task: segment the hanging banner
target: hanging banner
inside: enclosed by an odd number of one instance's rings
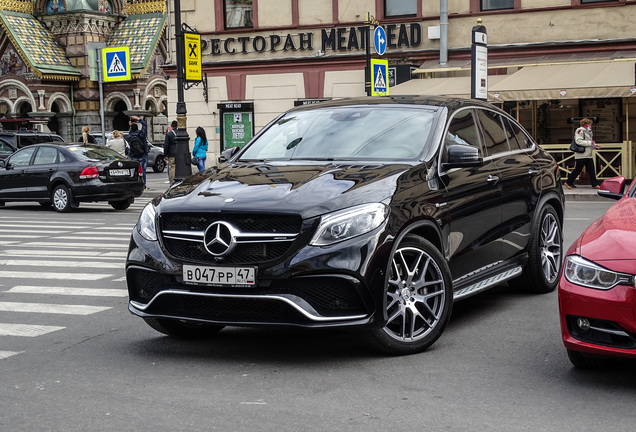
[[[202,72],[201,49],[201,35],[196,33],[189,33],[183,32],[185,48],[184,50],[185,54],[185,81],[195,81],[197,82],[202,81]]]

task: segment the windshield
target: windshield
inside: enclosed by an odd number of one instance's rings
[[[100,146],[87,146],[80,145],[76,146],[70,146],[66,148],[81,160],[100,161],[111,161],[115,160],[124,159],[124,157],[115,151],[109,148]]]
[[[323,160],[394,159],[417,159],[422,152],[430,134],[435,114],[434,110],[419,108],[401,108],[393,106],[379,106],[365,107],[367,106],[327,108],[301,112],[292,112],[279,119],[251,144],[241,156],[240,160]]]

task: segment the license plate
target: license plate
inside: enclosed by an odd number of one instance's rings
[[[111,169],[109,172],[111,176],[129,176],[130,174],[130,170],[128,169]]]
[[[211,267],[183,265],[183,279],[184,283],[201,284],[223,286],[256,286],[256,267]]]

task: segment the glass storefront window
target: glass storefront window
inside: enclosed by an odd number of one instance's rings
[[[389,17],[411,15],[415,15],[417,12],[417,0],[385,0],[385,17]]]
[[[226,29],[237,28],[253,27],[252,12],[252,0],[225,0],[224,7],[225,5],[225,23]]]

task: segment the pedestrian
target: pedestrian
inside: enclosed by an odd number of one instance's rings
[[[205,170],[205,164],[207,156],[208,143],[205,131],[202,127],[196,127],[196,135],[197,135],[192,153],[193,157],[198,157],[197,167],[199,171]]]
[[[165,136],[163,150],[164,148],[164,156],[168,162],[168,169],[169,181],[171,185],[174,183],[175,171],[175,159],[177,151],[177,142],[176,137],[177,121],[175,120],[168,126],[168,130]]]
[[[127,144],[125,140],[121,134],[118,130],[113,130],[112,134],[112,138],[108,140],[106,146],[112,149],[117,152],[123,156],[127,156]]]
[[[82,128],[82,142],[85,144],[89,143],[93,144],[97,144],[95,139],[90,133],[90,129],[87,125]]]
[[[589,177],[591,186],[595,189],[601,189],[596,177],[593,156],[593,150],[602,148],[594,140],[591,126],[593,122],[590,118],[583,118],[580,122],[580,127],[576,129],[574,139],[577,144],[585,148],[585,151],[581,153],[574,153],[575,161],[575,167],[566,180],[565,185],[568,189],[573,189],[577,187],[573,184],[585,166]]]
[[[145,189],[149,189],[146,184],[146,172],[148,160],[148,155],[149,149],[147,141],[147,124],[145,120],[137,116],[131,116],[129,133],[128,135],[128,139],[130,150],[129,158],[140,163],[142,170]]]

